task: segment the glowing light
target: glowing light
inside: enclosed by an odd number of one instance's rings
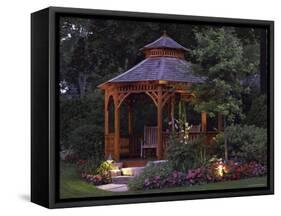
[[[169,83],[165,80],[159,80],[159,84],[166,84]]]
[[[217,168],[217,172],[219,176],[223,176],[224,174],[224,167],[221,163]]]

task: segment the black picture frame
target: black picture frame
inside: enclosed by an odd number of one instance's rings
[[[31,15],[31,201],[48,208],[57,208],[100,205],[122,204],[167,201],[230,197],[274,194],[274,81],[274,21],[221,18],[209,17],[144,13],[98,10],[54,7],[50,7],[36,12]],[[202,191],[193,192],[146,195],[135,195],[92,198],[76,198],[64,200],[59,199],[57,193],[59,185],[58,148],[58,96],[58,57],[58,17],[62,15],[68,15],[80,17],[88,17],[97,16],[114,19],[114,18],[125,19],[164,21],[218,25],[247,26],[261,27],[267,29],[267,51],[268,55],[267,64],[268,77],[267,81],[268,95],[268,164],[267,187],[257,188],[222,190]]]

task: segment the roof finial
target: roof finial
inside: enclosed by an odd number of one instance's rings
[[[165,29],[163,32],[163,35],[161,35],[167,37],[168,35],[167,36],[167,31]]]

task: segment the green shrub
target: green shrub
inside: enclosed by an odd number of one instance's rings
[[[77,140],[73,139],[76,135],[78,128],[90,126],[92,130],[93,137],[99,137],[103,146],[103,141],[104,129],[103,125],[104,119],[103,115],[104,113],[104,97],[102,91],[96,89],[92,94],[88,94],[88,95],[82,98],[78,98],[60,97],[60,139],[61,149],[69,149],[73,148],[73,143]]]
[[[145,180],[151,178],[155,177],[153,176],[158,176],[161,178],[166,178],[171,174],[173,170],[171,165],[169,164],[171,163],[165,162],[167,163],[152,164],[144,168],[143,172],[138,176],[129,181],[128,186],[130,190],[139,190],[143,189]]]
[[[113,168],[112,164],[107,162],[108,161],[103,161],[98,158],[90,158],[90,159],[83,161],[83,163],[82,164],[78,164],[78,168],[80,173],[85,173],[95,175],[107,175],[108,171],[112,169],[114,169]]]
[[[233,125],[226,128],[226,132],[227,136],[229,156],[234,159],[245,161],[258,161],[259,163],[266,164],[267,148],[267,133],[266,129],[260,128],[252,125],[250,126],[247,125],[243,126],[237,125]]]
[[[101,162],[104,158],[104,154],[103,147],[102,138],[100,135],[100,133],[96,133],[96,127],[93,125],[82,125],[74,130],[70,135],[70,139],[72,142],[71,146],[80,159],[83,159],[94,158],[94,160]]]
[[[84,161],[82,164],[78,164],[78,170],[82,179],[86,180],[88,183],[92,183],[96,185],[107,184],[112,182],[112,179],[109,170],[110,170],[112,169],[112,165],[106,161],[103,161],[101,162],[94,159],[89,159],[91,160]]]
[[[79,172],[81,173],[96,174],[98,168],[102,162],[103,161],[99,159],[101,158],[97,158],[91,157],[93,158],[90,158],[83,163],[84,164],[78,165]]]
[[[171,136],[169,144],[166,150],[166,156],[168,160],[171,164],[174,170],[176,170],[184,172],[188,170],[189,169],[199,167],[203,165],[208,162],[208,161],[211,157],[207,150],[207,147],[205,143],[205,137],[203,137],[203,136],[193,140],[187,140],[186,143],[178,139],[174,136]]]
[[[103,175],[108,174],[109,170],[112,170],[113,169],[113,165],[110,163],[106,161],[103,161],[98,167],[96,170],[96,174],[98,174]]]
[[[223,132],[219,132],[211,141],[211,144],[213,148],[214,156],[217,158],[223,158],[224,156],[224,134]]]
[[[267,128],[267,99],[266,95],[256,95],[252,101],[249,111],[246,113],[246,117],[244,121],[246,125],[254,125],[258,127]]]

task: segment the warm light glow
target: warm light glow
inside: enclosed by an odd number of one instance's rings
[[[217,172],[219,176],[223,176],[224,172],[224,167],[221,163],[217,168]]]
[[[159,84],[166,84],[169,83],[165,80],[159,80]]]

